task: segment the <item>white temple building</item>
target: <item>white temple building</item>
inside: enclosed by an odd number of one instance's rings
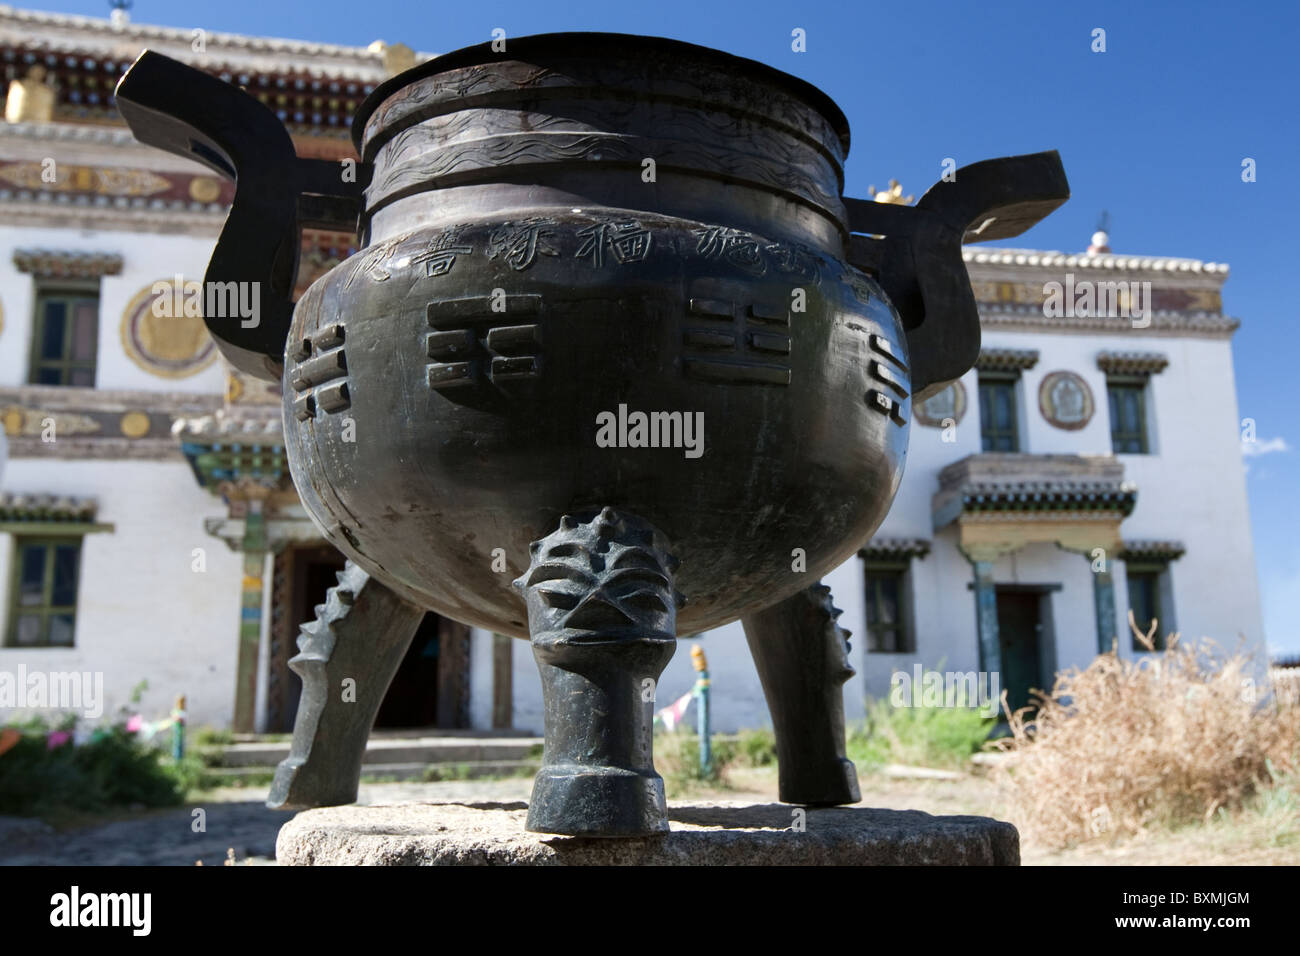
[[[186,694],[190,722],[247,731],[288,731],[297,709],[298,679],[288,668],[299,624],[308,619],[343,562],[301,507],[285,469],[278,391],[228,370],[198,318],[158,320],[151,309],[159,281],[201,277],[233,191],[204,168],[136,143],[112,106],[112,90],[125,67],[147,46],[246,87],[280,115],[303,157],[353,158],[347,123],[362,98],[387,77],[426,57],[399,45],[357,48],[211,33],[197,52],[192,31],[0,8],[0,58],[9,92],[0,137],[0,409],[10,453],[0,484],[0,671],[101,672],[111,714],[146,680],[140,711],[159,716]],[[867,697],[887,694],[893,671],[996,671],[1013,704],[1117,641],[1122,656],[1138,655],[1125,616],[1231,646],[1265,648],[1239,440],[1231,340],[1239,322],[1222,311],[1227,266],[1192,259],[1114,254],[1100,233],[1080,254],[972,247],[964,254],[981,312],[984,345],[977,368],[912,412],[911,443],[902,488],[883,526],[860,554],[825,578],[843,612],[857,675],[845,687],[846,714],[859,718]],[[429,614],[389,691],[376,726],[542,729],[540,685],[530,646]],[[683,640],[659,685],[661,706],[688,691],[695,679],[687,649],[697,640],[708,654],[718,732],[770,723],[739,623]],[[307,232],[299,290],[355,249],[351,235]]]

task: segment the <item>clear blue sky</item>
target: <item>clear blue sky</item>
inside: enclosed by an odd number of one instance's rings
[[[859,196],[895,177],[916,194],[939,177],[942,157],[956,157],[959,165],[988,157],[1058,148],[1074,191],[1071,202],[1015,244],[1081,252],[1103,207],[1112,213],[1112,246],[1119,253],[1183,256],[1230,263],[1224,308],[1243,322],[1233,342],[1241,416],[1256,419],[1261,447],[1277,449],[1251,458],[1248,482],[1267,637],[1276,650],[1300,654],[1300,402],[1300,335],[1297,312],[1300,132],[1300,4],[1282,0],[1249,3],[1021,2],[792,2],[696,0],[559,0],[453,3],[446,0],[318,0],[309,4],[259,0],[137,0],[131,14],[136,22],[359,45],[381,38],[433,53],[486,41],[497,26],[511,36],[566,30],[599,30],[671,36],[756,59],[813,81],[839,102],[853,125],[853,150],[847,166],[847,194]],[[45,1],[40,8],[106,17],[107,0]],[[807,53],[792,53],[789,37],[796,26],[807,33]],[[1106,29],[1107,53],[1091,53],[1091,30]],[[1241,182],[1243,156],[1257,160],[1257,182]],[[1236,459],[1221,463],[1225,472],[1240,467]]]

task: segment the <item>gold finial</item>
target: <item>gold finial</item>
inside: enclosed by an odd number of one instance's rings
[[[691,649],[691,655],[694,668],[697,671],[706,671],[708,666],[704,651],[699,644],[694,644]]]
[[[888,190],[877,190],[874,186],[869,186],[868,194],[877,202],[904,205],[910,205],[915,197],[911,195],[904,197],[902,193],[902,188],[898,180],[890,179]]]
[[[55,90],[45,83],[45,70],[43,66],[33,65],[30,69],[26,78],[12,80],[9,85],[5,111],[5,120],[10,123],[29,122],[49,123],[52,119],[55,96]]]

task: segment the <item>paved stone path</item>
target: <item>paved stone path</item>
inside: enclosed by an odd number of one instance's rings
[[[238,864],[273,864],[276,835],[293,813],[269,810],[264,804],[265,790],[258,788],[215,790],[177,809],[142,812],[130,818],[59,832],[39,821],[17,818],[0,818],[0,866],[55,865],[192,865],[199,860],[205,865],[223,865],[231,848]],[[361,785],[358,804],[430,802],[468,800],[527,800],[533,779],[527,778],[426,783],[407,782]],[[205,815],[205,832],[194,832],[195,808],[201,808]]]

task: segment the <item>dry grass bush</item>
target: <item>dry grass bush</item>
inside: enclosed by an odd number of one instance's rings
[[[1300,770],[1300,708],[1253,685],[1254,666],[1250,654],[1220,654],[1211,642],[1184,643],[1173,633],[1164,650],[1140,660],[1121,660],[1113,649],[1084,668],[1060,672],[1049,695],[1037,694],[1037,712],[1025,709],[1009,715],[1011,735],[998,743],[1010,756],[994,773],[1012,803],[1012,815],[1031,840],[1054,848],[1210,819],[1219,809],[1237,809],[1255,793]],[[1146,636],[1136,628],[1130,611],[1130,627],[1149,650],[1157,623]]]

